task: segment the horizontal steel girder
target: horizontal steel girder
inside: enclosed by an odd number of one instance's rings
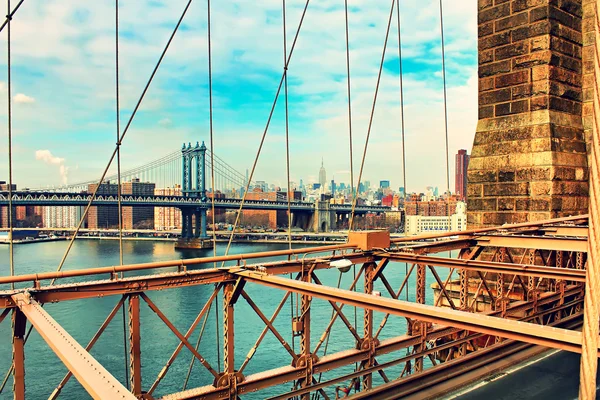
[[[377,256],[388,258],[393,261],[427,265],[449,268],[459,268],[474,271],[510,274],[514,274],[544,278],[566,280],[577,282],[585,282],[586,278],[586,271],[568,268],[559,268],[542,266],[492,262],[476,260],[457,259],[438,257],[417,255],[408,253],[378,253]]]
[[[39,303],[56,302],[116,295],[139,292],[208,284],[228,281],[234,278],[229,271],[236,271],[238,267],[200,269],[130,277],[82,282],[59,285],[45,286],[30,291]],[[370,253],[356,253],[316,258],[266,263],[262,265],[268,274],[282,274],[295,273],[312,268],[316,270],[332,268],[329,262],[342,258],[349,259],[358,264],[373,261],[374,257]],[[0,308],[7,308],[15,306],[11,298],[13,291],[0,292]],[[78,272],[85,272],[85,270],[65,272],[73,272],[79,276],[84,276]],[[111,268],[103,268],[104,273],[113,272]]]
[[[34,300],[26,293],[20,293],[12,296],[14,301],[32,325],[49,346],[71,372],[90,395],[96,399],[135,399],[135,397],[76,341]]]
[[[477,245],[482,246],[516,248],[565,251],[588,252],[588,244],[587,237],[565,237],[543,236],[507,235],[485,235],[476,237]]]
[[[577,353],[581,353],[581,333],[568,330],[494,317],[409,302],[338,289],[306,282],[302,282],[251,271],[241,271],[234,274],[243,277],[252,282],[267,286],[286,290],[318,298],[376,311],[443,325],[497,336]]]
[[[109,274],[120,272],[141,271],[146,270],[168,268],[179,268],[184,269],[185,267],[232,261],[241,261],[251,259],[304,254],[312,254],[342,250],[355,248],[357,246],[350,244],[333,245],[296,249],[239,254],[197,258],[154,262],[117,266],[102,267],[65,271],[0,277],[0,285],[21,282],[30,282],[92,275]],[[308,266],[313,260],[310,258],[306,258],[303,263]],[[277,265],[282,263],[272,262],[268,265]],[[329,258],[321,255],[320,259]]]

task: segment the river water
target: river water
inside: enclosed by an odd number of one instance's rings
[[[118,295],[45,305],[45,309],[84,347],[119,300]],[[149,388],[180,341],[144,303],[141,301],[141,340],[143,389]],[[58,358],[34,330],[26,346],[26,393],[28,399],[46,399],[58,384],[67,370]],[[185,333],[213,291],[212,284],[190,287],[148,292],[150,298],[181,332]],[[65,270],[117,265],[119,261],[119,246],[116,240],[77,240],[64,266]],[[55,270],[67,246],[67,242],[49,242],[15,246],[15,269],[18,274]],[[119,312],[90,353],[119,380],[125,382],[123,315]],[[171,242],[124,241],[124,263],[135,263],[207,256],[212,255],[212,250],[179,252],[175,250]],[[265,325],[241,297],[235,307],[235,366],[240,367]],[[244,371],[245,375],[290,364],[292,358],[269,331]],[[217,358],[222,361],[222,350],[217,354],[217,340],[221,349],[222,322],[222,297],[219,296],[219,324],[212,309],[198,350],[215,369],[219,369]],[[155,392],[154,397],[182,390],[192,354],[184,348]],[[267,317],[271,316],[285,292],[248,283],[245,289]],[[315,299],[311,307],[312,325],[311,341],[313,345],[318,341],[331,317],[332,307],[326,302]],[[354,347],[354,339],[339,317],[334,325],[327,349],[327,354]],[[11,364],[11,345],[10,322],[8,317],[0,326],[0,380]],[[288,301],[273,324],[288,342],[292,343],[290,317],[292,305]],[[233,244],[229,254],[286,249],[287,244]],[[406,330],[405,319],[391,316],[379,338],[384,339],[404,334]],[[212,377],[202,365],[196,362],[187,388],[202,386],[212,383]],[[405,275],[405,264],[391,263],[386,269],[386,277],[394,288],[398,289]],[[63,390],[61,398],[73,399],[90,398],[74,377]],[[290,383],[245,396],[250,399],[260,399],[290,391]],[[336,287],[341,273],[334,269],[316,273],[324,284]],[[0,275],[8,275],[8,246],[0,246]],[[332,373],[323,374],[322,381],[353,371],[353,365]],[[341,287],[347,289],[353,281],[353,270],[341,276]],[[405,353],[394,353],[378,358],[379,364],[399,357]],[[0,399],[11,398],[12,378],[0,397]],[[402,366],[385,370],[390,378],[397,377],[401,371]],[[409,300],[414,301],[414,272],[409,281]],[[354,308],[346,307],[343,312],[350,321],[354,321]],[[362,334],[362,310],[357,310],[358,332]],[[378,280],[374,288],[387,297],[387,292]],[[433,292],[427,289],[427,304],[433,304]],[[199,326],[189,341],[196,344],[199,333]],[[376,329],[384,315],[375,313]],[[226,246],[218,245],[217,254],[223,254]],[[440,276],[444,279],[448,271],[439,269]],[[383,382],[378,375],[374,375],[375,384]],[[428,287],[435,279],[428,273]],[[356,290],[363,291],[362,278]],[[323,344],[318,355],[322,356],[325,348]],[[295,350],[299,350],[299,342],[295,340]]]

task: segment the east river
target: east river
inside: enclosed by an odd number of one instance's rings
[[[119,299],[119,295],[48,304],[44,307],[84,348]],[[145,304],[141,301],[141,344],[143,388],[148,390],[178,344],[178,339]],[[26,394],[28,399],[47,399],[68,370],[34,330],[26,345]],[[185,333],[213,291],[213,284],[148,292],[149,296],[181,332]],[[15,245],[15,274],[55,271],[66,249],[67,241]],[[81,240],[77,239],[64,266],[64,270],[80,269],[116,265],[119,261],[119,248],[117,240]],[[91,351],[92,355],[120,381],[125,383],[123,315],[119,312]],[[126,264],[207,256],[212,255],[212,250],[179,252],[173,249],[173,242],[124,241],[124,260]],[[235,307],[235,363],[237,368],[241,365],[265,326],[255,313],[241,297]],[[244,371],[245,375],[290,364],[292,358],[269,331]],[[153,396],[181,391],[191,361],[191,353],[184,348]],[[198,350],[215,369],[219,368],[217,361],[217,337],[221,340],[219,346],[222,365],[222,339],[216,332],[217,324],[213,307]],[[269,319],[285,292],[248,283],[245,289]],[[311,307],[313,349],[332,316],[332,307],[324,301],[314,299]],[[327,354],[354,347],[354,338],[338,317],[327,346]],[[2,380],[11,363],[11,344],[10,321],[8,317],[0,326],[0,375]],[[292,304],[288,301],[273,324],[288,343],[292,344],[290,316]],[[406,326],[403,318],[390,317],[380,336],[383,339],[405,334]],[[187,388],[203,386],[212,383],[212,377],[202,365],[196,362]],[[285,249],[288,244],[234,245],[229,254]],[[386,276],[394,288],[399,288],[405,275],[405,264],[390,264],[386,270]],[[62,391],[61,398],[77,399],[90,397],[73,377]],[[243,397],[258,399],[290,391],[290,383]],[[337,286],[340,273],[335,269],[318,271],[318,275],[325,285]],[[8,246],[4,245],[0,247],[0,275],[8,275]],[[322,381],[353,371],[354,365],[322,375]],[[349,288],[353,279],[353,270],[341,275],[341,288]],[[405,354],[397,352],[377,358],[379,363],[391,360]],[[0,398],[12,398],[12,377]],[[402,366],[386,370],[389,377],[397,377],[401,372]],[[344,313],[349,320],[354,321],[354,307],[344,307]],[[414,301],[414,272],[409,283],[409,298]],[[357,310],[358,332],[362,334],[362,310]],[[377,282],[374,289],[387,296],[384,286]],[[432,305],[434,293],[427,289],[427,302]],[[195,344],[200,330],[200,325],[189,341]],[[384,315],[375,314],[376,329]],[[216,254],[223,254],[226,246],[219,244]],[[219,318],[222,318],[222,296],[219,296]],[[375,383],[381,383],[379,375],[374,374]],[[435,280],[427,274],[428,286]],[[295,350],[299,352],[299,341],[295,339]],[[318,352],[321,357],[325,349],[325,343]],[[443,280],[447,271],[439,269]],[[217,328],[222,336],[222,320]],[[357,290],[363,290],[361,277]],[[200,265],[196,268],[205,268],[210,266]],[[60,280],[65,283],[73,280]]]

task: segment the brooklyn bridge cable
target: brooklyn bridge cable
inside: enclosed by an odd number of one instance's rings
[[[8,14],[5,19],[5,20],[0,27],[0,33],[4,28],[4,27],[8,25],[10,20],[12,20],[12,18],[16,12],[20,7],[23,4],[24,0],[20,0],[19,2],[11,12],[10,5],[8,7]]]
[[[12,90],[11,61],[11,21],[12,17],[10,14],[11,9],[10,0],[7,0],[8,13],[7,20],[7,107],[8,150],[8,171],[9,175],[8,196],[8,204],[9,240],[9,263],[10,275],[14,276],[15,272],[14,267],[14,254],[13,225],[14,224],[13,217],[12,192],[13,182],[12,155],[12,98],[11,100]],[[11,283],[11,289],[14,289],[14,283]]]
[[[228,242],[224,255],[228,255],[241,214],[245,202],[249,187],[253,177],[261,152],[274,112],[285,78],[287,69],[295,48],[299,34],[301,30],[303,23],[310,1],[311,0],[307,0],[305,4],[293,42],[286,62],[284,66],[284,71],[282,74],[268,118],[260,142],[254,162],[245,189],[236,217]],[[224,261],[221,265],[224,266]]]
[[[117,143],[100,179],[94,190],[77,226],[75,231],[59,264],[57,271],[61,270],[69,254],[71,248],[95,198],[119,149],[122,142],[129,129],[133,120],[136,115],[147,92],[179,28],[193,0],[188,0],[188,1],[178,21],[165,46],[139,98],[127,123],[125,128],[118,139]]]
[[[390,11],[388,19],[387,28],[383,48],[381,60],[379,68],[372,106],[368,126],[359,174],[358,179],[358,184],[361,181],[370,137],[378,95],[380,84],[385,58],[385,54],[387,46],[392,18],[395,4],[395,0],[392,0]],[[355,211],[358,195],[353,198],[348,234],[352,231],[354,221]]]

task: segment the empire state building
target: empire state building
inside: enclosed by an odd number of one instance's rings
[[[326,176],[326,171],[323,164],[323,158],[322,160],[322,164],[319,173],[319,181],[322,193],[323,192],[325,192],[326,184],[327,181]]]

